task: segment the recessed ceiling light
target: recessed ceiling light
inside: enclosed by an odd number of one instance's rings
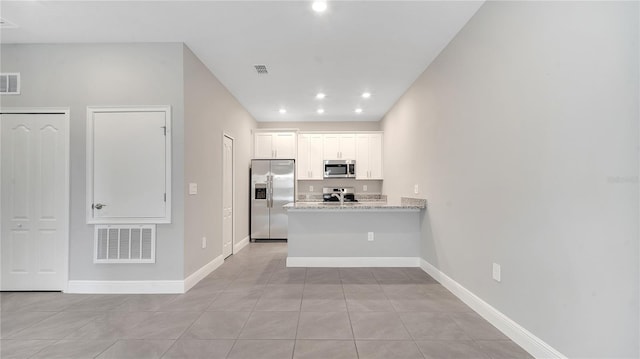
[[[316,12],[320,13],[324,12],[327,8],[327,1],[325,0],[315,0],[312,4],[312,9]]]
[[[362,113],[363,110],[360,108],[356,108],[355,111],[355,113]]]
[[[285,108],[281,108],[280,110],[279,108],[279,113],[282,114],[286,114],[287,110]]]
[[[323,99],[327,96],[323,93],[318,93],[316,96],[317,99]]]
[[[318,115],[319,114],[323,114],[324,113],[324,109],[321,108],[317,110]]]
[[[367,92],[364,92],[362,95],[363,98],[369,98],[371,97],[371,93]]]

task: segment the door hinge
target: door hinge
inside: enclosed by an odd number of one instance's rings
[[[167,128],[166,126],[161,126],[161,128],[162,128],[164,132],[164,136],[166,136],[166,132]]]
[[[166,193],[164,193],[164,202],[166,202],[166,197],[167,197]]]

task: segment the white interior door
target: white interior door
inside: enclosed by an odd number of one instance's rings
[[[69,216],[68,153],[68,113],[26,113],[22,114],[1,114],[1,197],[0,205],[1,227],[1,269],[0,290],[65,290],[68,276],[68,230]]]
[[[157,109],[91,109],[88,118],[89,143],[88,158],[88,223],[170,223],[170,158],[169,109],[164,107]]]
[[[223,138],[223,190],[222,194],[223,200],[223,237],[223,257],[225,258],[231,255],[233,251],[233,221],[234,211],[233,207],[234,191],[233,172],[234,168],[233,163],[233,139],[225,135]]]

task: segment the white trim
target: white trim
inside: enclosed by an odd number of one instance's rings
[[[66,136],[65,170],[64,189],[66,193],[63,197],[64,203],[66,209],[65,220],[61,221],[62,226],[61,231],[64,237],[64,246],[67,250],[61,255],[65,255],[64,265],[62,269],[64,276],[61,282],[60,290],[65,291],[68,289],[69,274],[69,260],[70,216],[70,148],[71,144],[70,135],[71,126],[70,119],[70,108],[66,107],[0,107],[0,114],[53,114],[61,114],[65,116]],[[0,269],[2,264],[1,246],[0,244]],[[1,224],[2,222],[0,219],[0,234],[2,231]],[[2,178],[0,169],[0,179]],[[0,217],[2,216],[0,207]],[[0,288],[2,288],[2,282],[0,284]],[[1,132],[0,134],[0,143],[1,141]]]
[[[232,157],[231,162],[232,170],[232,179],[231,183],[232,189],[232,241],[231,255],[235,254],[235,231],[236,211],[235,207],[236,203],[236,187],[235,183],[236,179],[235,172],[235,138],[227,133],[228,132],[223,131],[222,136],[222,159],[221,163],[223,167],[221,173],[221,183],[224,184],[224,141],[225,137],[230,139],[232,142]],[[222,219],[224,224],[224,203],[223,199],[225,190],[224,186],[221,186],[222,190],[221,195]],[[224,253],[224,225],[222,225],[221,228],[222,247],[221,249]]]
[[[186,292],[195,286],[199,282],[203,279],[210,274],[224,263],[224,259],[222,255],[220,255],[187,277],[184,281],[184,292]]]
[[[171,181],[172,177],[172,152],[171,148],[172,140],[172,110],[171,106],[165,105],[159,106],[116,106],[112,107],[104,106],[87,106],[86,131],[86,194],[85,198],[86,202],[86,207],[85,211],[87,224],[162,224],[171,223],[172,205],[172,185]],[[165,140],[165,189],[166,193],[165,212],[165,216],[156,218],[120,218],[116,217],[108,218],[94,218],[92,209],[93,197],[93,115],[97,112],[165,112],[166,139]]]
[[[421,259],[420,266],[424,271],[435,279],[490,323],[496,327],[508,337],[536,358],[559,358],[566,359],[567,357],[530,332],[486,302],[426,261]]]
[[[286,266],[289,267],[420,267],[420,257],[287,257]]]
[[[73,280],[68,282],[68,288],[66,293],[104,294],[167,294],[184,293],[184,289],[185,281],[179,280],[155,280],[143,281],[101,281],[79,280]]]
[[[234,243],[233,250],[234,254],[237,253],[248,245],[250,241],[250,237],[248,236],[246,236],[246,237],[237,243]]]

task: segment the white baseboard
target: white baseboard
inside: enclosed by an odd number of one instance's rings
[[[234,243],[233,248],[233,252],[234,254],[237,253],[249,244],[250,240],[250,237],[248,236],[246,237],[237,243]]]
[[[160,280],[138,281],[100,281],[78,280],[69,280],[66,293],[103,294],[177,294],[184,293],[193,287],[200,281],[220,266],[224,261],[222,254],[189,276],[184,280]]]
[[[184,281],[180,280],[136,281],[100,281],[78,280],[69,280],[66,293],[110,294],[147,294],[184,293]]]
[[[287,257],[286,267],[420,267],[420,257]]]
[[[222,255],[220,255],[187,277],[184,281],[184,292],[186,292],[207,276],[224,263],[224,259]]]
[[[555,358],[566,359],[567,357],[555,349],[483,300],[432,265],[421,258],[420,266],[424,271],[435,279],[485,319],[497,328],[513,341],[524,349],[536,358]]]

